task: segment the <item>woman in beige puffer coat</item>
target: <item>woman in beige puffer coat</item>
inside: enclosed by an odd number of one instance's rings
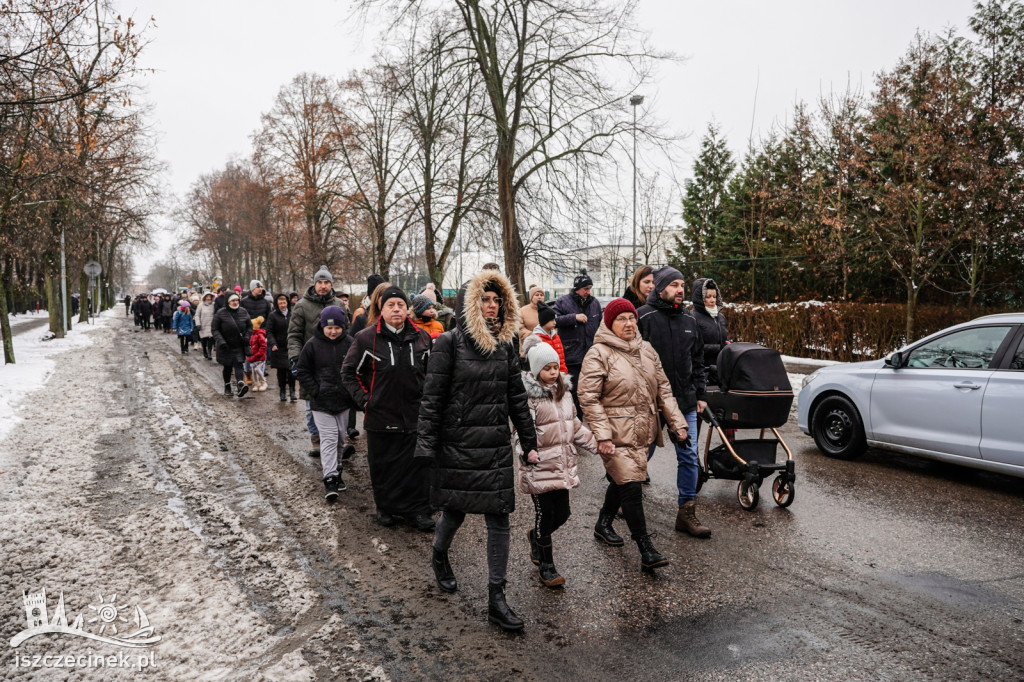
[[[576,449],[581,448],[593,454],[597,453],[597,443],[591,431],[577,419],[571,393],[571,379],[559,371],[560,361],[556,349],[532,335],[524,345],[529,371],[523,371],[523,381],[537,436],[537,454],[525,459],[516,433],[515,446],[520,458],[519,487],[521,491],[531,495],[535,510],[535,525],[528,533],[532,560],[539,568],[541,582],[548,587],[560,587],[566,582],[555,567],[553,561],[552,534],[570,517],[569,490],[579,486]]]
[[[587,423],[598,441],[598,448],[611,481],[594,532],[596,537],[610,545],[619,546],[625,543],[610,525],[620,507],[642,555],[642,566],[646,571],[667,564],[668,560],[655,550],[647,532],[642,500],[641,486],[646,477],[648,449],[651,443],[663,444],[659,416],[663,415],[668,425],[670,438],[677,440],[687,438],[685,419],[678,407],[656,351],[639,336],[635,307],[625,299],[619,298],[609,303],[604,310],[604,319],[583,362],[578,389],[578,397]]]

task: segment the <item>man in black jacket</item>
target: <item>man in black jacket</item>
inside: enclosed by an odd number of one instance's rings
[[[381,312],[377,323],[358,332],[342,366],[342,382],[364,413],[368,460],[378,522],[384,526],[394,525],[396,516],[402,517],[419,530],[432,531],[435,524],[430,515],[429,491],[424,463],[413,459],[417,438],[418,417],[431,341],[429,335],[416,327],[408,317],[408,298],[400,288],[391,286],[384,291],[379,300]]]
[[[697,437],[697,413],[704,411],[706,385],[703,342],[699,326],[683,305],[685,298],[685,284],[682,274],[676,269],[667,266],[654,271],[655,287],[648,297],[647,303],[638,310],[639,328],[644,339],[652,345],[659,356],[677,402],[687,421],[688,431],[693,437],[676,444],[677,466],[678,512],[674,528],[700,538],[710,537],[712,531],[700,523],[695,514],[695,501],[698,470]],[[653,444],[648,457],[654,454]]]
[[[267,321],[273,309],[273,308],[259,280],[253,279],[249,285],[249,291],[241,299],[240,306],[246,310],[251,320],[260,317]],[[243,366],[245,381],[247,385],[252,386],[253,380],[251,365],[246,361]]]

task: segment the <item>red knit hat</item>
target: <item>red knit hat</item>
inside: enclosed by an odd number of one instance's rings
[[[606,327],[611,328],[613,322],[617,316],[625,312],[630,312],[636,315],[636,310],[633,304],[625,298],[616,298],[607,304],[604,310],[604,320]]]

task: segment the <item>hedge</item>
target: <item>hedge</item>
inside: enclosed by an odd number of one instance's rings
[[[897,304],[826,303],[812,301],[771,304],[726,304],[723,309],[728,321],[730,340],[755,342],[778,350],[784,355],[842,361],[859,361],[879,358],[907,344],[905,306]],[[926,305],[917,307],[914,341],[953,325],[991,312],[987,311],[969,314],[968,309]]]

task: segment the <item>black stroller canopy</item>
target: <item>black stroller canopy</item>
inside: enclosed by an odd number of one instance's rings
[[[717,362],[721,391],[793,391],[784,364],[778,351],[754,343],[736,342],[725,346],[718,355]]]

